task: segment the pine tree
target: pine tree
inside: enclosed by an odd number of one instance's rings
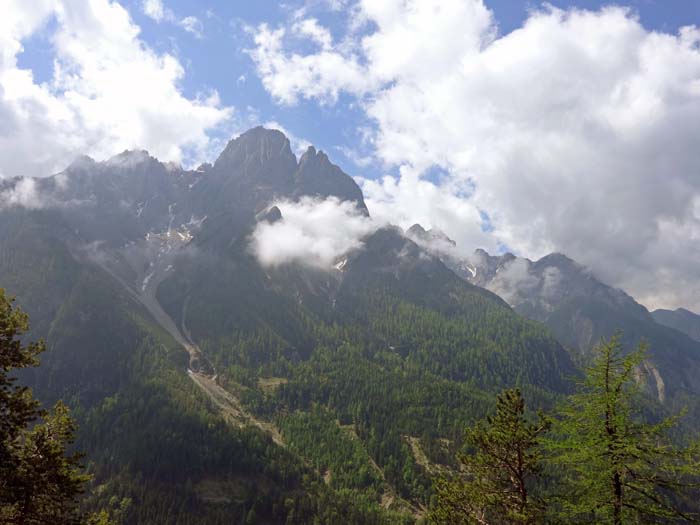
[[[546,442],[555,468],[565,473],[562,482],[560,517],[568,523],[581,522],[619,525],[629,523],[692,520],[692,515],[674,505],[683,490],[690,487],[693,476],[697,480],[700,465],[697,446],[682,448],[672,445],[667,432],[677,424],[678,417],[670,417],[658,423],[645,423],[641,413],[641,392],[637,378],[646,353],[643,347],[625,356],[618,335],[597,346],[593,364],[587,370],[577,392],[564,403],[555,422],[551,438]]]
[[[496,414],[466,432],[466,443],[473,453],[460,455],[464,475],[452,479],[442,478],[436,482],[437,504],[431,513],[431,522],[441,524],[532,524],[541,522],[545,505],[543,501],[533,495],[531,491],[539,476],[541,459],[539,445],[542,436],[548,427],[548,422],[541,415],[536,423],[530,422],[525,418],[525,403],[518,389],[504,391],[497,399]]]
[[[0,523],[21,525],[56,524],[107,523],[105,516],[82,518],[77,511],[77,499],[90,477],[82,473],[79,465],[80,455],[66,453],[66,448],[72,443],[75,427],[66,406],[60,402],[49,412],[43,410],[28,388],[18,385],[13,374],[15,370],[38,365],[37,355],[44,350],[43,342],[23,344],[22,337],[29,328],[27,315],[13,305],[13,300],[6,297],[4,290],[0,289]]]

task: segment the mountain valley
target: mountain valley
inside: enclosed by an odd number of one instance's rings
[[[596,343],[621,329],[626,348],[647,341],[650,351],[638,376],[649,395],[650,412],[666,413],[688,405],[692,428],[700,428],[700,317],[686,311],[649,311],[624,292],[607,285],[563,254],[552,254],[534,262],[511,254],[491,255],[480,249],[465,258],[445,234],[416,225],[406,231],[391,225],[366,226],[372,215],[356,182],[312,145],[298,160],[282,132],[257,127],[230,141],[214,163],[191,170],[160,162],[143,151],[128,151],[102,162],[81,157],[61,173],[43,178],[0,180],[0,195],[23,193],[28,199],[0,207],[0,284],[32,318],[32,338],[46,338],[48,348],[40,367],[22,377],[46,404],[62,398],[72,407],[80,428],[77,441],[95,478],[86,506],[108,509],[124,523],[413,523],[425,517],[433,496],[432,479],[437,471],[455,470],[465,427],[491,411],[495,393],[517,385],[534,409],[548,409],[569,392]],[[251,246],[261,229],[286,225],[286,206],[322,201],[340,208],[365,229],[359,240],[325,266],[297,261],[264,264]]]

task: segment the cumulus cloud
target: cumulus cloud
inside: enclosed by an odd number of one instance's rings
[[[491,244],[502,244],[533,259],[552,251],[562,251],[586,265],[607,282],[624,288],[650,306],[684,306],[700,310],[700,148],[700,28],[687,26],[675,34],[647,31],[630,10],[610,6],[597,11],[562,10],[549,6],[533,10],[520,29],[500,35],[493,15],[480,0],[361,0],[348,8],[348,36],[318,48],[319,37],[308,34],[316,49],[296,45],[298,18],[281,27],[258,26],[251,55],[264,86],[279,103],[293,104],[304,98],[330,104],[343,92],[355,97],[371,125],[374,154],[388,166],[400,167],[397,175],[363,184],[371,212],[408,222],[433,222],[460,243],[460,234],[470,242],[482,242],[478,217],[488,213]],[[444,206],[436,198],[425,204],[409,197],[424,190],[445,196],[453,204]],[[428,182],[422,175],[435,164],[449,174],[439,183]]]
[[[478,208],[472,200],[461,196],[474,189],[462,183],[446,181],[441,185],[421,178],[416,170],[406,164],[400,168],[400,177],[386,176],[378,180],[358,178],[366,203],[372,216],[383,222],[395,224],[405,229],[417,223],[427,229],[436,228],[446,233],[456,244],[455,250],[451,250],[454,256],[467,256],[476,246],[494,251],[498,249],[496,241],[488,232],[486,221]]]
[[[294,24],[293,29],[296,33],[302,36],[307,37],[316,43],[322,50],[326,51],[332,49],[333,40],[330,31],[326,28],[321,26],[315,18],[307,18],[300,20]]]
[[[230,122],[233,109],[222,106],[215,91],[203,92],[192,99],[184,95],[179,87],[185,71],[176,57],[150,49],[139,37],[139,29],[122,6],[108,0],[44,0],[37,2],[10,1],[0,22],[0,175],[46,175],[63,168],[78,154],[87,154],[99,158],[105,158],[125,149],[144,148],[163,160],[197,162],[202,160],[210,142],[210,134]],[[38,83],[31,70],[20,67],[17,60],[25,41],[36,33],[48,28],[54,54],[53,69],[50,80]],[[158,16],[157,1],[152,12]]]
[[[297,53],[286,54],[284,47],[285,36],[296,33],[283,28],[271,29],[268,25],[264,24],[257,28],[254,36],[255,48],[248,51],[256,64],[264,87],[279,101],[285,104],[295,104],[300,97],[308,99],[316,98],[326,102],[335,102],[342,89],[349,89],[354,92],[360,92],[367,89],[369,79],[363,75],[366,73],[355,57],[344,55],[326,48],[315,54],[304,55]],[[319,36],[305,35],[318,42]],[[296,31],[297,36],[304,36],[302,32]]]
[[[305,196],[299,202],[283,201],[275,203],[281,212],[283,218],[273,223],[262,221],[258,224],[251,237],[250,249],[263,266],[274,267],[295,262],[322,269],[331,269],[341,256],[362,246],[362,238],[377,229],[379,223],[359,213],[354,203],[331,197],[324,200]]]

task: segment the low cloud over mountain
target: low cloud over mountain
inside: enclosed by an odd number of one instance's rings
[[[251,249],[262,265],[270,267],[296,262],[324,269],[330,269],[341,255],[361,246],[363,237],[377,229],[377,223],[359,211],[353,202],[340,200],[334,197],[323,199],[308,197],[303,197],[297,203],[288,200],[276,202],[275,206],[281,211],[281,219],[273,221],[263,220],[258,223],[251,237]]]
[[[306,99],[333,107],[347,95],[364,112],[363,142],[381,164],[397,169],[382,179],[369,181],[363,188],[372,214],[393,217],[404,229],[415,222],[439,227],[463,246],[492,248],[500,244],[524,256],[537,257],[559,250],[589,266],[608,281],[629,290],[650,306],[662,305],[700,308],[700,185],[699,170],[700,112],[700,29],[690,25],[672,33],[647,30],[630,8],[610,7],[595,11],[572,8],[566,11],[548,5],[532,9],[520,28],[503,34],[494,15],[481,0],[411,0],[404,2],[360,1],[345,8],[346,27],[331,32],[307,12],[295,13],[287,25],[257,27],[252,54],[265,89],[282,105],[295,105]],[[429,175],[434,164],[444,172],[438,180]]]

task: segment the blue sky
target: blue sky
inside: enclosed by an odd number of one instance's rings
[[[272,123],[286,131],[297,151],[312,142],[359,182],[374,220],[408,226],[415,222],[445,231],[466,255],[478,246],[497,252],[506,248],[533,259],[558,250],[590,267],[601,278],[628,291],[649,306],[700,308],[700,62],[700,0],[623,0],[615,4],[593,0],[534,2],[499,0],[291,0],[284,1],[128,0],[11,0],[0,23],[0,177],[43,176],[62,170],[79,153],[103,159],[127,148],[144,148],[160,159],[191,165],[216,158],[228,139],[254,125]]]
[[[353,173],[360,171],[370,177],[380,176],[388,168],[374,164],[357,166],[337,148],[352,147],[358,140],[356,129],[366,124],[364,115],[346,96],[331,106],[307,100],[293,106],[275,103],[256,75],[255,65],[246,52],[252,45],[246,26],[254,27],[265,22],[272,26],[285,23],[295,10],[305,5],[338,36],[345,32],[345,19],[343,15],[325,7],[322,2],[295,1],[281,2],[266,0],[247,1],[205,0],[163,0],[163,5],[177,17],[194,16],[202,23],[202,36],[196,36],[171,23],[157,22],[144,13],[142,0],[121,0],[123,5],[141,30],[140,38],[156,51],[177,55],[187,72],[181,80],[182,92],[191,98],[204,89],[216,88],[224,105],[238,108],[251,118],[251,125],[274,121],[280,123],[286,130],[328,152],[346,170]],[[596,10],[612,4],[628,7],[638,16],[643,26],[651,30],[674,33],[682,26],[700,23],[700,0],[631,0],[624,2],[589,0],[568,1],[555,0],[547,3],[563,9],[574,8]],[[23,41],[24,50],[18,57],[20,67],[31,69],[37,82],[49,81],[52,75],[54,52],[50,37],[56,20],[49,19],[46,26]],[[485,0],[485,5],[493,11],[500,33],[506,34],[522,26],[529,12],[542,6],[545,2],[508,0]]]
[[[182,62],[187,72],[181,83],[184,94],[193,97],[204,88],[216,88],[224,104],[257,114],[259,123],[277,121],[291,132],[330,152],[335,161],[351,172],[361,171],[372,177],[383,173],[380,166],[356,166],[338,150],[338,146],[351,147],[357,140],[355,129],[363,124],[364,115],[348,101],[325,107],[312,101],[290,106],[277,104],[262,86],[255,72],[255,65],[245,51],[251,47],[251,39],[244,27],[266,23],[271,25],[284,24],[296,8],[315,3],[299,1],[281,2],[265,0],[254,1],[164,0],[164,6],[180,17],[195,16],[203,23],[202,39],[172,24],[155,21],[144,14],[142,0],[125,0],[121,2],[141,29],[141,37],[152,49],[175,54]],[[700,0],[635,0],[624,2],[610,2],[595,0],[564,1],[556,0],[547,3],[564,9],[575,8],[595,10],[611,4],[622,5],[633,9],[646,29],[675,33],[681,26],[700,23]],[[44,81],[51,78],[53,57],[50,22],[45,31],[37,32],[24,43],[24,52],[19,55],[19,64],[33,71],[37,80]],[[501,33],[508,33],[520,27],[531,10],[542,6],[543,2],[508,0],[486,0],[485,5],[493,11]],[[324,21],[333,32],[340,35],[344,32],[344,17],[318,3],[314,14]]]
[[[143,38],[155,48],[171,52],[175,50],[187,65],[187,74],[183,84],[184,91],[192,95],[205,85],[217,88],[225,104],[243,108],[250,106],[260,113],[260,122],[277,121],[291,132],[330,152],[334,160],[350,172],[355,173],[359,169],[371,176],[382,174],[381,168],[374,166],[357,167],[337,150],[337,146],[351,146],[357,139],[354,129],[363,124],[363,114],[346,102],[329,107],[309,102],[290,107],[275,103],[264,89],[255,73],[255,66],[245,52],[251,45],[250,39],[243,29],[243,25],[255,26],[262,23],[273,25],[285,23],[294,9],[303,6],[303,2],[281,2],[262,0],[247,2],[173,0],[166,2],[175,13],[196,15],[205,23],[204,38],[198,39],[172,26],[152,22],[140,9],[141,2],[132,0],[127,6],[143,30]],[[642,24],[649,29],[675,33],[681,25],[700,24],[700,0],[636,0],[619,4],[632,8],[637,13]],[[542,4],[540,2],[509,0],[492,0],[484,2],[494,13],[501,32],[507,33],[521,26],[530,10]],[[598,0],[554,1],[548,3],[563,8],[598,9],[612,3]],[[344,18],[322,7],[316,13],[337,35],[344,32]],[[238,81],[241,75],[245,76],[245,82]],[[208,10],[214,14],[207,18]]]

